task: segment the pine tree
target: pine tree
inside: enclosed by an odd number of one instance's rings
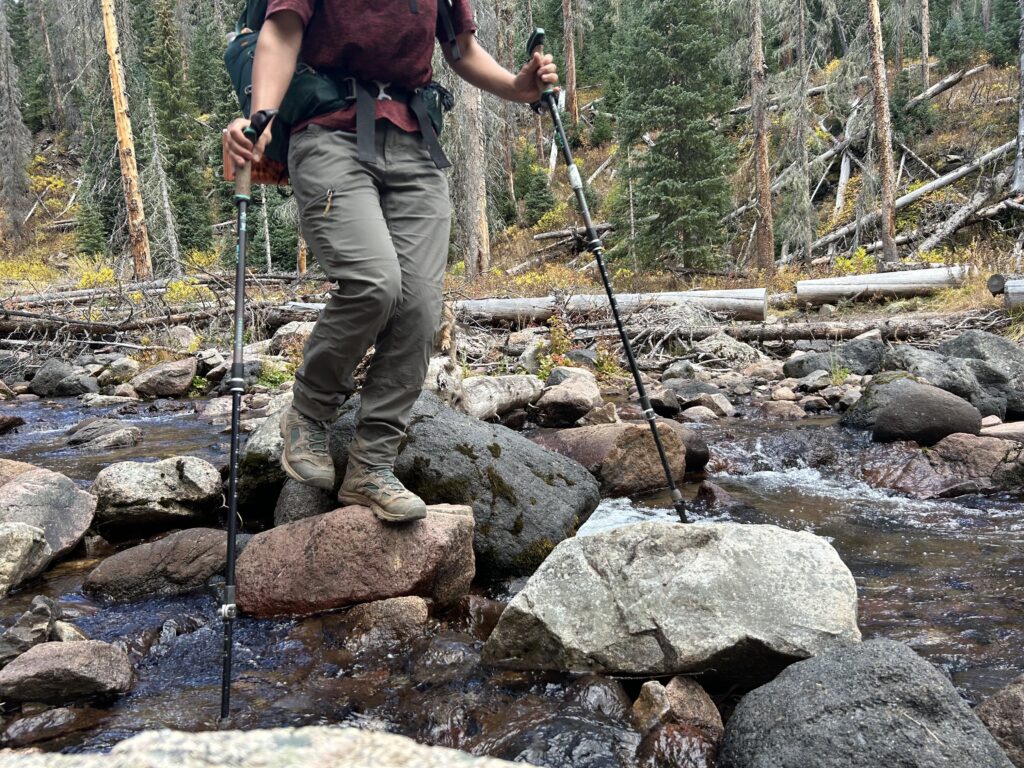
[[[41,47],[36,40],[33,25],[29,22],[27,5],[23,2],[16,3],[4,3],[7,10],[8,31],[12,39],[14,60],[18,63],[19,74],[18,83],[22,98],[22,118],[31,131],[38,131],[51,126],[52,112],[49,102],[48,79],[45,62],[40,54]]]
[[[649,261],[661,260],[688,265],[713,262],[725,237],[718,223],[730,200],[725,171],[732,152],[724,136],[718,133],[709,116],[723,113],[735,98],[715,58],[724,46],[714,6],[709,0],[651,0],[640,5],[622,6],[623,25],[618,40],[616,78],[624,85],[616,111],[623,142],[628,146],[639,144],[646,132],[651,134],[654,144],[646,154],[637,155],[634,169],[637,216],[644,222],[638,232],[637,253]]]
[[[206,250],[210,247],[212,218],[206,195],[208,184],[203,174],[206,164],[203,150],[204,130],[197,121],[198,113],[195,94],[191,83],[185,80],[183,69],[184,54],[174,21],[174,8],[170,0],[159,0],[154,7],[154,21],[149,33],[150,44],[145,47],[144,57],[160,136],[166,144],[165,166],[169,183],[171,201],[182,251]]]
[[[22,98],[18,85],[18,70],[14,59],[13,44],[8,28],[5,3],[0,3],[0,212],[6,220],[6,228],[18,236],[27,207],[29,184],[26,168],[31,151],[31,135],[23,121],[21,112]]]

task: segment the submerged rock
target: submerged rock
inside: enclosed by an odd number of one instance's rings
[[[20,616],[0,637],[0,668],[32,647],[50,640],[54,630],[55,621],[60,617],[60,611],[51,599],[42,596],[38,596],[33,599],[29,609]]]
[[[426,519],[403,525],[383,524],[368,509],[352,506],[255,534],[238,560],[237,572],[239,608],[255,616],[304,615],[399,596],[426,596],[441,605],[453,604],[468,591],[474,574],[473,539],[473,518],[469,508],[430,508]]]
[[[23,523],[0,523],[0,597],[6,596],[10,590],[41,573],[52,557],[52,551],[48,545],[44,531],[40,528]]]
[[[102,561],[86,578],[81,589],[88,594],[115,601],[129,601],[154,596],[182,594],[205,586],[211,577],[225,570],[227,541],[224,531],[206,528],[197,528],[172,533],[156,541],[124,550]]]
[[[203,521],[220,505],[222,498],[222,483],[219,471],[203,459],[185,456],[165,459],[154,463],[122,462],[111,465],[101,470],[91,488],[97,504],[96,516],[97,526],[101,533],[117,535],[127,532],[138,533],[140,529],[171,528]]]
[[[0,699],[10,703],[31,702],[64,703],[70,700],[124,693],[130,689],[134,680],[134,671],[126,653],[112,645],[99,641],[87,640],[79,642],[49,642],[36,645],[15,659],[0,671]]]
[[[7,725],[0,740],[7,747],[23,747],[39,742],[47,741],[96,726],[108,715],[105,711],[88,707],[78,708],[59,707],[19,718]]]
[[[1007,686],[999,690],[979,705],[975,711],[978,716],[1004,750],[1016,768],[1024,767],[1024,674]]]
[[[5,766],[12,768],[212,768],[234,766],[249,768],[390,768],[509,768],[515,764],[498,759],[474,756],[447,748],[426,746],[402,736],[377,731],[331,726],[195,733],[168,731],[148,731],[116,744],[110,753],[89,755],[25,754],[5,757]]]
[[[719,768],[777,768],[781,766],[814,766],[818,768],[876,768],[880,766],[1011,768],[1008,758],[946,677],[906,646],[886,639],[831,648],[817,657],[790,666],[773,681],[746,695],[730,718],[719,758]]]
[[[87,419],[72,427],[67,433],[67,444],[72,447],[77,447],[87,450],[107,450],[134,446],[143,440],[143,434],[141,429],[118,420],[117,419]]]
[[[651,522],[637,524],[561,543],[509,605],[484,648],[485,660],[519,669],[552,669],[630,674],[661,675],[713,671],[724,679],[762,683],[791,661],[819,653],[836,642],[858,641],[856,588],[852,576],[828,542],[809,533],[786,531],[773,526],[723,523],[682,526]]]
[[[69,553],[81,540],[93,521],[96,503],[91,495],[81,490],[67,476],[44,469],[36,469],[19,475],[0,487],[0,522],[7,523],[21,522],[42,530],[50,550],[48,563]]]

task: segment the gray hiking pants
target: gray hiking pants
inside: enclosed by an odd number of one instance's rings
[[[311,125],[291,139],[289,167],[304,238],[329,279],[337,283],[307,343],[294,386],[294,405],[301,414],[319,421],[332,421],[337,409],[354,390],[353,373],[371,345],[376,349],[363,386],[356,435],[348,451],[354,460],[366,467],[392,467],[415,402],[422,388],[434,339],[441,320],[443,279],[449,244],[451,208],[446,174],[434,166],[419,135],[407,133],[382,120],[376,127],[376,166],[357,161],[356,135]]]

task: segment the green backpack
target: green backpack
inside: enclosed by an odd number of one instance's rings
[[[351,98],[340,96],[337,83],[300,62],[271,129],[271,140],[265,154],[271,160],[287,166],[288,145],[292,126],[303,120],[344,108],[351,103]],[[243,113],[248,118],[251,110],[252,70],[258,36],[266,15],[268,0],[247,0],[225,52],[224,60]],[[451,0],[438,0],[438,14],[454,59],[460,56],[451,18]],[[442,103],[441,96],[435,96],[439,104],[428,104],[436,130],[440,132],[441,112],[451,108],[450,103]]]

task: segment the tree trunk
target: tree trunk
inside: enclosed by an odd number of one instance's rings
[[[924,89],[928,90],[930,83],[930,70],[929,66],[930,50],[930,15],[929,0],[921,0],[921,74]]]
[[[878,0],[868,0],[868,20],[871,50],[872,78],[878,158],[878,168],[882,189],[882,219],[883,263],[891,264],[899,260],[895,240],[895,192],[889,96],[883,49],[882,31]]]
[[[156,173],[161,206],[163,210],[167,233],[167,241],[171,262],[171,272],[176,276],[183,275],[181,252],[176,230],[176,223],[170,200],[167,177],[165,170],[156,127],[156,117],[151,103],[149,103],[150,127],[150,142],[152,146],[152,157],[151,161]]]
[[[1024,194],[1024,0],[1018,0],[1018,7],[1020,19],[1019,40],[1020,45],[1019,62],[1018,123],[1017,140],[1017,151],[1013,182],[1011,190],[1014,194]]]
[[[1024,280],[1009,280],[1005,283],[1004,292],[1004,304],[1007,309],[1017,309],[1024,306]]]
[[[807,96],[810,77],[810,67],[807,49],[807,29],[808,25],[806,0],[797,0],[798,14],[797,33],[797,54],[800,77],[800,97],[797,123],[796,138],[800,171],[800,182],[796,192],[801,198],[797,206],[802,215],[798,240],[801,261],[808,263],[811,259],[812,247],[817,221],[816,212],[809,194],[810,170],[807,136],[807,127],[810,120],[810,113]]]
[[[970,274],[971,266],[955,266],[925,269],[798,281],[796,287],[797,303],[820,304],[845,300],[881,298],[904,298],[929,294],[945,288],[960,286]]]
[[[566,104],[565,109],[573,123],[578,123],[579,115],[577,100],[577,93],[575,51],[575,23],[572,0],[562,0],[565,58],[564,65]]]
[[[59,127],[63,129],[67,128],[67,121],[63,97],[60,84],[61,80],[59,76],[57,63],[51,42],[45,8],[45,0],[36,0],[35,4],[39,18],[39,24],[46,55],[47,66],[53,94],[55,109]]]
[[[503,146],[503,171],[509,200],[515,201],[515,188],[514,147],[516,138],[515,121],[512,102],[502,100],[502,119],[501,138]],[[514,53],[515,47],[513,33],[516,27],[513,10],[509,0],[498,0],[497,8],[498,22],[496,53],[499,62],[514,69]],[[516,222],[506,222],[511,225]]]
[[[149,280],[152,276],[152,263],[144,210],[140,189],[132,129],[128,106],[124,72],[122,67],[116,22],[112,0],[101,0],[101,4],[119,152],[123,188],[126,202],[128,232],[131,245],[135,280]]]
[[[269,275],[273,272],[272,259],[272,249],[270,233],[269,220],[267,201],[267,189],[266,185],[261,185],[261,219],[263,230],[265,254],[266,270]]]
[[[465,198],[468,213],[467,248],[465,263],[467,277],[474,278],[484,273],[490,268],[490,247],[487,205],[486,172],[487,165],[484,138],[482,107],[482,92],[474,87],[464,87],[462,92],[465,114],[466,155],[464,171]]]
[[[983,31],[986,35],[991,32],[992,14],[992,0],[981,0],[981,7]]]
[[[538,164],[543,164],[545,159],[544,140],[544,132],[541,114],[534,114],[534,138],[537,154]],[[526,4],[527,22],[528,29],[532,31],[535,28],[533,10],[533,0],[527,0]]]
[[[308,246],[303,236],[300,234],[298,238],[297,271],[297,275],[301,277],[305,275],[307,270],[307,266]]]
[[[751,48],[752,119],[754,135],[755,184],[758,209],[758,226],[755,234],[756,242],[754,262],[756,267],[769,274],[774,272],[774,233],[769,153],[769,129],[767,117],[768,86],[763,44],[763,24],[760,0],[751,0],[751,17],[752,21]]]

